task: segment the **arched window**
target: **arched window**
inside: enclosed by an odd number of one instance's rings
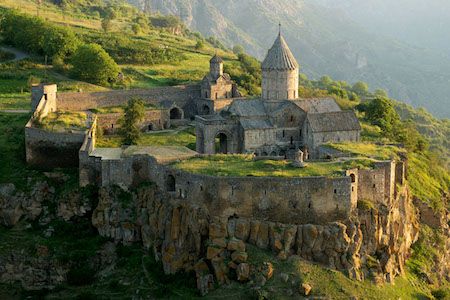
[[[173,175],[169,175],[167,178],[167,191],[170,192],[175,192],[176,190],[175,177]]]
[[[352,184],[353,183],[357,182],[356,181],[356,178],[355,174],[350,174]]]

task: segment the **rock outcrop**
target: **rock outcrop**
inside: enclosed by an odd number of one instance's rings
[[[0,224],[9,227],[13,226],[18,223],[20,219],[35,220],[41,213],[43,209],[42,204],[45,200],[52,199],[54,195],[55,190],[46,183],[48,182],[38,182],[31,187],[30,191],[26,193],[17,190],[14,184],[0,184]]]
[[[371,277],[378,282],[390,281],[396,276],[403,273],[405,262],[410,253],[409,249],[418,236],[419,228],[415,209],[411,202],[408,188],[403,186],[390,207],[381,204],[375,204],[369,208],[362,208],[350,219],[323,225],[307,224],[301,225],[277,223],[264,220],[244,219],[234,215],[227,217],[210,215],[206,207],[198,206],[162,193],[155,186],[140,189],[135,193],[126,195],[118,188],[103,189],[100,193],[99,203],[93,214],[93,223],[99,230],[100,234],[126,243],[141,240],[147,248],[152,248],[157,258],[161,260],[166,273],[172,274],[182,270],[196,272],[198,286],[204,295],[210,287],[212,279],[221,284],[230,282],[230,276],[242,282],[249,280],[252,267],[248,263],[247,243],[262,249],[272,250],[281,260],[296,254],[306,260],[318,262],[328,267],[346,272],[349,276],[358,280]],[[273,275],[271,270],[264,276],[267,281]],[[261,265],[256,273],[263,273]]]

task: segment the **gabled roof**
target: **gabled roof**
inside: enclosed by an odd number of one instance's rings
[[[233,101],[228,109],[229,112],[235,115],[237,115],[243,117],[259,117],[263,116],[266,117],[267,113],[265,109],[263,101],[259,99],[255,99],[253,100],[237,100]]]
[[[290,100],[293,102],[302,109],[306,112],[311,114],[318,113],[334,112],[341,111],[341,109],[333,98],[311,98],[309,99]]]
[[[286,42],[280,32],[273,45],[268,52],[268,53],[262,64],[262,70],[293,70],[299,67],[299,66],[294,56],[290,50]]]
[[[360,124],[354,112],[352,111],[341,111],[337,112],[322,113],[310,114],[307,115],[307,119],[310,126],[312,132],[327,132],[346,131],[350,131],[361,130]]]
[[[241,118],[240,123],[244,130],[261,129],[269,129],[273,128],[273,126],[270,122],[269,120],[263,119],[242,119]]]

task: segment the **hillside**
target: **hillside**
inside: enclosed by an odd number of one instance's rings
[[[28,110],[30,106],[30,84],[36,82],[56,82],[60,91],[94,91],[112,89],[148,88],[196,82],[206,73],[211,55],[217,52],[225,59],[225,66],[233,77],[245,86],[242,91],[252,93],[252,87],[258,84],[259,65],[252,57],[237,56],[219,43],[187,30],[179,23],[152,15],[140,15],[136,9],[117,0],[112,26],[105,31],[102,27],[102,21],[110,6],[101,0],[70,0],[59,6],[47,0],[37,9],[48,27],[55,25],[72,30],[82,43],[98,42],[118,64],[125,77],[124,81],[101,85],[89,83],[72,76],[70,59],[62,62],[27,49],[27,58],[19,61],[10,61],[12,55],[0,53],[0,170],[0,281],[0,299],[18,298],[49,299],[199,299],[194,272],[165,275],[162,263],[142,241],[122,242],[100,236],[98,229],[92,225],[93,220],[108,213],[95,210],[101,202],[112,203],[111,217],[116,228],[110,227],[108,232],[135,229],[135,223],[152,222],[150,232],[159,225],[157,220],[145,220],[144,211],[165,207],[156,201],[143,208],[144,199],[157,195],[154,184],[146,183],[128,192],[115,187],[98,190],[92,187],[79,188],[77,169],[35,170],[25,164],[24,126],[29,119],[29,113],[20,111],[13,113],[3,110]],[[405,274],[395,279],[394,284],[374,284],[375,279],[356,281],[348,278],[348,274],[293,256],[288,260],[279,259],[272,251],[246,245],[250,264],[256,266],[271,263],[274,269],[273,278],[262,284],[254,281],[217,286],[205,299],[298,299],[304,282],[313,286],[312,297],[338,299],[446,299],[450,293],[450,284],[445,280],[446,236],[443,231],[422,224],[420,237],[405,268]],[[431,216],[437,213],[441,216],[450,203],[445,203],[445,193],[448,188],[448,170],[442,164],[442,158],[430,153],[411,153],[409,183],[418,202],[430,205]],[[423,110],[415,110],[403,104],[397,104],[396,108],[404,120],[412,119],[418,130],[429,138],[431,146],[438,149],[441,156],[448,156],[449,122],[438,120]],[[346,149],[356,155],[379,155],[391,148],[378,145],[387,142],[381,138],[380,129],[371,125],[358,113],[364,128],[363,137],[369,144]],[[162,145],[195,146],[194,130],[188,129],[146,135],[141,142]],[[0,14],[17,7],[22,14],[35,15],[37,8],[33,0],[3,0],[0,4]],[[233,28],[248,39],[247,47],[257,42],[250,36],[264,33],[266,38],[259,46],[263,49],[272,41],[275,29],[267,31],[254,25],[247,34],[237,27]],[[202,210],[195,206],[188,214],[180,214],[192,224],[200,223]],[[99,138],[101,147],[118,147],[122,144],[117,136],[107,137]],[[240,8],[238,1],[214,1],[216,6],[230,5],[228,19]],[[224,168],[232,168],[244,174],[239,157],[232,157],[233,165],[221,162]],[[343,108],[353,109],[360,101],[336,97]],[[376,208],[358,204],[361,214],[368,216],[379,213]],[[146,20],[157,19],[156,24],[167,23],[167,26],[145,26],[136,16]],[[331,80],[330,86],[322,87],[317,93],[328,96],[337,96],[326,90],[338,83]],[[199,167],[202,172],[218,172],[213,164],[207,165],[214,170]],[[315,56],[317,45],[309,45],[310,55]],[[320,83],[304,80],[303,84],[315,87]],[[192,234],[190,228],[181,228],[182,234]],[[161,1],[170,9],[177,9],[167,1]],[[378,257],[373,257],[371,262],[376,269]],[[142,28],[136,32],[132,29],[138,22]],[[345,92],[350,92],[352,86],[346,85]],[[264,13],[274,8],[269,6],[264,8]],[[293,36],[291,29],[287,34],[289,39]],[[303,55],[298,55],[300,63],[304,60]],[[291,0],[289,5],[296,5],[297,1]],[[330,31],[330,43],[335,42]],[[316,71],[314,75],[319,77],[323,74]],[[23,209],[14,209],[21,203]],[[136,231],[137,236],[146,232]],[[353,80],[365,79],[355,76]],[[277,22],[274,12],[272,20]],[[215,23],[205,23],[213,27]]]
[[[145,2],[150,4],[150,10],[180,16],[191,29],[199,31],[205,35],[217,37],[229,46],[241,44],[252,54],[261,59],[270,45],[273,36],[276,32],[278,22],[282,22],[284,33],[294,53],[301,63],[302,71],[312,78],[317,78],[326,73],[336,79],[352,82],[363,80],[369,82],[373,88],[382,88],[388,90],[391,96],[416,106],[421,106],[426,108],[438,117],[449,117],[450,109],[445,103],[449,101],[448,73],[450,72],[450,59],[447,52],[434,48],[408,43],[393,36],[384,36],[385,31],[380,29],[376,33],[364,27],[361,23],[370,17],[359,14],[360,23],[350,18],[349,14],[358,14],[360,10],[351,10],[341,7],[321,5],[314,1],[293,1],[289,0],[277,1],[221,1],[173,0],[165,1],[154,0]],[[144,0],[130,0],[130,2],[143,7]],[[378,22],[371,29],[380,27]],[[431,31],[426,25],[421,27]]]

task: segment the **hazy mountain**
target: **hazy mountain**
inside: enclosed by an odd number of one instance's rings
[[[302,67],[303,72],[314,78],[327,74],[334,78],[351,82],[362,80],[369,82],[372,88],[384,88],[394,97],[416,106],[423,106],[436,115],[442,117],[450,117],[450,57],[445,50],[448,40],[443,34],[447,27],[439,27],[440,21],[432,22],[434,28],[441,28],[441,33],[428,32],[426,28],[416,35],[428,37],[432,46],[426,48],[427,42],[412,43],[407,24],[415,24],[413,16],[417,14],[416,10],[408,13],[403,20],[396,20],[394,11],[399,11],[401,7],[408,8],[408,0],[402,0],[390,6],[388,0],[371,0],[367,1],[347,0],[338,1],[326,0],[230,0],[225,1],[209,0],[146,0],[153,11],[159,11],[164,14],[174,14],[180,16],[191,29],[197,30],[208,36],[216,36],[228,45],[241,44],[252,54],[262,59],[274,40],[280,21],[286,39]],[[404,26],[394,34],[389,34],[389,27],[395,32],[394,23]],[[425,5],[417,0],[413,0],[418,10]],[[128,0],[141,7],[144,0]],[[392,6],[391,16],[383,18],[383,12],[389,12]],[[383,11],[378,11],[378,2]],[[432,0],[441,3],[445,0]],[[447,40],[440,42],[439,37]],[[415,26],[421,28],[420,24]]]

